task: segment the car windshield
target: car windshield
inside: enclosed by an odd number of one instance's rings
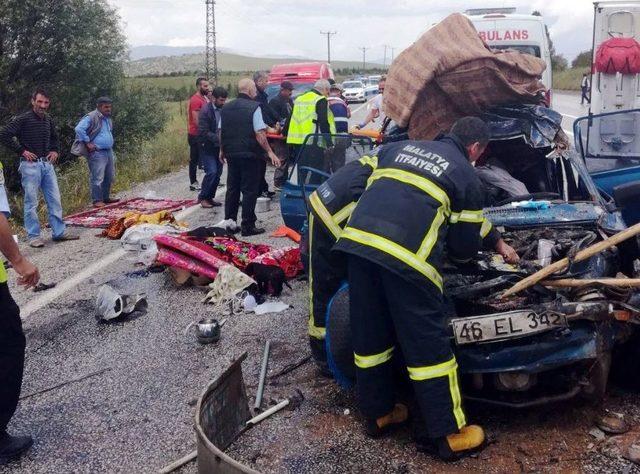
[[[505,50],[513,50],[518,51],[522,53],[529,54],[537,57],[541,57],[540,49],[538,46],[528,45],[490,45],[492,49],[504,51]]]
[[[310,82],[306,83],[293,83],[294,88],[292,96],[293,100],[298,96],[312,89],[314,84]],[[270,84],[266,87],[265,92],[267,93],[269,100],[270,100],[277,96],[280,90],[280,84]]]
[[[348,88],[360,88],[364,87],[364,84],[362,82],[358,81],[347,81],[342,84],[345,89]]]

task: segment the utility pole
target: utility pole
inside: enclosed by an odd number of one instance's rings
[[[320,34],[325,35],[326,35],[327,39],[327,53],[328,61],[327,61],[330,65],[331,61],[330,47],[331,45],[330,40],[331,36],[337,34],[336,30],[335,32],[328,31],[326,32],[320,31]]]
[[[359,49],[362,51],[363,55],[363,74],[366,69],[366,51],[371,48],[369,47],[360,47]]]
[[[383,68],[386,68],[387,49],[387,48],[391,47],[385,44],[383,45],[384,49],[384,55],[383,64]]]
[[[391,51],[391,60],[392,64],[394,60],[394,52],[396,48],[394,47],[390,47]]]
[[[207,79],[213,78],[213,83],[217,85],[218,73],[216,39],[215,22],[215,0],[205,0],[206,6],[206,64],[205,66]]]

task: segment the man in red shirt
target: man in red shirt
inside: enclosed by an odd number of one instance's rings
[[[190,149],[189,176],[190,182],[190,190],[195,191],[201,189],[196,177],[199,160],[198,135],[198,115],[200,110],[208,101],[207,95],[209,91],[209,84],[207,79],[203,77],[199,77],[196,81],[197,92],[190,98],[188,108],[188,142]]]

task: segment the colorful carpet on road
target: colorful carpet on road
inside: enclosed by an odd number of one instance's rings
[[[64,220],[69,225],[96,228],[105,228],[114,220],[122,217],[128,212],[137,212],[145,214],[150,214],[165,210],[169,211],[173,211],[192,206],[196,204],[195,200],[148,199],[145,198],[134,198],[107,205],[101,208],[92,209],[67,216]]]

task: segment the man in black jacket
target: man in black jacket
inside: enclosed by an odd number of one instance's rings
[[[263,119],[266,125],[271,128],[275,128],[278,122],[276,113],[270,108],[268,96],[265,90],[268,84],[268,74],[263,71],[258,71],[254,73],[253,78],[256,89],[256,95],[255,100],[259,103],[263,115]],[[275,195],[275,192],[269,191],[269,187],[266,178],[267,161],[264,158],[260,164],[261,168],[260,195],[271,198]]]
[[[482,212],[484,198],[481,184],[471,164],[481,155],[489,140],[489,130],[485,123],[474,117],[465,117],[454,124],[449,135],[434,141],[408,140],[385,145],[378,154],[377,167],[368,180],[368,185],[355,207],[334,248],[347,254],[350,297],[350,316],[356,371],[358,404],[366,420],[366,432],[376,437],[407,418],[407,408],[395,400],[393,365],[393,356],[402,353],[422,419],[415,435],[419,446],[433,452],[444,460],[453,460],[484,443],[484,432],[481,427],[467,424],[461,401],[456,360],[451,348],[443,306],[441,266],[445,249],[450,260],[464,262],[474,257],[480,247],[483,228],[487,224]]]
[[[279,94],[269,102],[271,110],[276,114],[278,122],[284,130],[292,112],[293,106],[292,94],[294,89],[293,84],[288,81],[282,81]],[[288,170],[289,149],[284,140],[272,140],[272,148],[283,164],[274,171],[274,185],[276,189],[280,189],[284,184],[287,178]]]
[[[220,181],[223,167],[223,163],[219,160],[220,150],[220,130],[219,125],[221,118],[221,110],[225,103],[228,95],[227,90],[222,87],[217,87],[212,90],[210,101],[204,105],[199,114],[198,127],[199,153],[199,161],[205,172],[200,193],[197,199],[203,208],[209,208],[221,206],[219,202],[214,200],[216,191]]]
[[[280,166],[280,161],[271,149],[266,136],[267,126],[264,122],[259,105],[254,99],[256,95],[255,83],[250,79],[244,78],[238,82],[238,97],[223,107],[221,117],[221,160],[228,162],[227,190],[225,201],[225,221],[230,219],[236,222],[239,204],[240,194],[242,192],[242,218],[241,229],[243,237],[263,233],[264,229],[256,228],[255,204],[260,191],[261,169],[262,156],[267,155],[275,167]]]

